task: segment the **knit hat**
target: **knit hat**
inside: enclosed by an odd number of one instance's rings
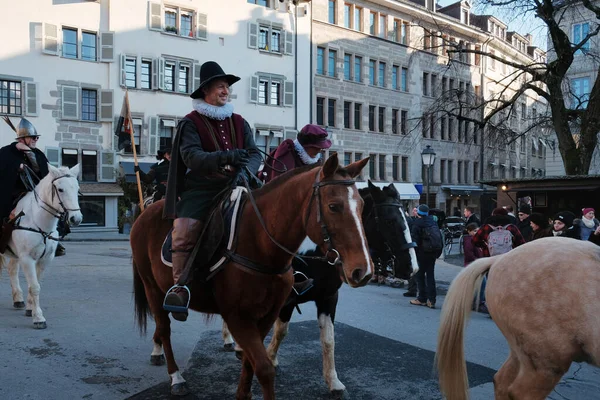
[[[531,214],[531,206],[527,204],[524,204],[520,206],[519,211],[521,213],[529,215]]]
[[[543,214],[539,213],[532,213],[530,216],[530,221],[539,226],[541,228],[539,229],[544,229],[548,227],[548,220]]]
[[[582,210],[582,214],[584,215],[590,212],[594,212],[595,214],[595,209],[593,208],[589,207],[587,208],[583,208]]]
[[[571,227],[573,224],[573,222],[576,217],[572,212],[568,211],[563,211],[556,214],[556,215],[553,219],[553,221],[558,221],[556,220],[563,222],[567,228]]]
[[[493,216],[498,215],[504,215],[504,216],[508,215],[508,211],[505,209],[501,207],[500,207],[493,209],[492,214]]]
[[[429,215],[429,208],[427,205],[423,204],[420,204],[417,210],[417,214],[424,216]]]

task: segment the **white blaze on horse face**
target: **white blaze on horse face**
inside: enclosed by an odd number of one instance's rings
[[[335,366],[335,359],[334,357],[335,345],[334,326],[330,315],[320,314],[318,318],[320,329],[320,338],[322,347],[323,365],[323,374],[330,391],[344,391],[345,387],[338,378]]]
[[[409,254],[411,259],[412,275],[417,274],[419,267],[414,246],[409,249]],[[404,235],[407,243],[412,243],[412,239],[408,223],[406,219],[404,211],[400,207],[400,212],[404,221],[406,229],[404,231]]]
[[[370,257],[367,244],[366,238],[365,238],[358,212],[358,201],[361,197],[355,185],[353,185],[348,187],[349,196],[348,197],[349,202],[349,206],[351,213],[356,225],[357,231],[359,235],[367,267],[367,270],[365,276],[372,274],[371,267]]]
[[[310,251],[314,251],[316,250],[318,246],[307,236],[302,243],[299,249],[298,250],[298,254],[305,254],[309,252]]]

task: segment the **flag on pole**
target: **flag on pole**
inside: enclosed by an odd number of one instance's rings
[[[115,130],[115,135],[118,139],[118,150],[121,150],[132,145],[132,138],[133,132],[132,127],[132,123],[129,117],[130,113],[130,109],[128,96],[128,92],[126,92],[123,102],[121,111]]]

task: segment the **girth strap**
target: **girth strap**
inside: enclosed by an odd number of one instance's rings
[[[255,272],[266,275],[279,275],[283,274],[287,272],[291,269],[291,264],[275,270],[268,268],[257,263],[245,257],[235,253],[227,249],[224,254],[230,261],[234,262],[237,267],[241,266]]]

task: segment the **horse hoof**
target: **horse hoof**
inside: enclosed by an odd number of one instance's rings
[[[340,400],[344,398],[344,390],[332,390],[331,393],[331,398],[336,400]]]
[[[171,386],[171,394],[175,396],[184,396],[190,393],[188,386],[186,382],[182,382],[182,383],[175,384]]]
[[[234,343],[226,343],[228,344],[224,344],[224,350],[228,352],[230,352],[234,351]]]
[[[14,302],[13,304],[13,307],[17,309],[21,309],[25,308],[25,303],[22,301],[18,302]]]
[[[240,360],[244,359],[243,358],[243,351],[240,351],[236,350],[235,353],[236,357]]]
[[[165,358],[164,354],[160,354],[162,355],[151,355],[151,365],[160,366],[164,365],[165,363]]]
[[[32,316],[32,310],[26,310],[25,316],[30,317]]]
[[[46,321],[41,321],[43,322],[34,322],[34,329],[45,329],[47,328],[47,324]]]

